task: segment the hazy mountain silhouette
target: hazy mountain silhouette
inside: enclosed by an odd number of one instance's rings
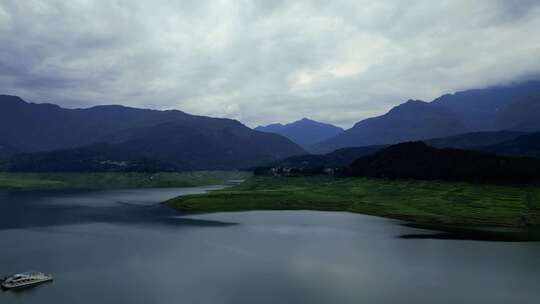
[[[140,156],[195,169],[237,169],[266,163],[289,156],[306,153],[303,149],[289,140],[279,135],[255,131],[234,120],[191,115],[177,110],[162,111],[132,108],[120,106],[99,106],[86,109],[65,109],[52,104],[38,104],[28,103],[17,97],[0,95],[0,143],[12,147],[20,152],[30,152],[49,151],[74,148],[79,148],[97,143],[108,143],[113,145],[113,149],[119,149],[123,151],[132,151]]]
[[[312,154],[292,156],[270,164],[269,167],[285,167],[303,169],[330,168],[338,168],[346,166],[350,164],[355,160],[361,157],[370,155],[388,146],[383,145],[381,146],[376,146],[356,147],[339,149],[330,153],[322,155],[316,154]]]
[[[508,129],[498,121],[499,112],[503,110],[514,101],[526,98],[530,96],[540,95],[540,81],[529,81],[527,82],[504,86],[497,86],[480,89],[475,89],[458,92],[451,94],[446,94],[432,101],[433,104],[444,106],[454,112],[470,131],[483,131]],[[517,115],[512,118],[519,118]]]
[[[256,127],[255,130],[266,132],[279,134],[288,138],[306,149],[308,149],[314,144],[335,136],[343,132],[342,128],[329,124],[319,122],[305,118],[285,125],[279,124],[274,124]]]
[[[540,131],[540,91],[538,95],[525,97],[525,98],[518,99],[513,101],[500,110],[496,119],[497,124],[500,129],[504,129],[522,131],[531,132]]]
[[[427,139],[459,134],[467,132],[467,129],[455,115],[449,110],[444,107],[417,100],[409,100],[407,102],[395,107],[385,114],[377,117],[365,119],[337,136],[313,146],[313,150],[317,152],[327,152],[346,147],[377,145],[392,144],[406,141]]]
[[[482,147],[479,149],[486,152],[502,155],[513,156],[524,156],[531,157],[540,158],[540,133],[534,133],[532,134],[522,135],[522,136],[500,143],[488,146]]]
[[[510,131],[487,131],[485,132],[478,132],[468,133],[447,137],[432,139],[424,141],[427,145],[437,148],[452,148],[466,150],[474,150],[503,155],[536,157],[540,159],[540,133],[536,134],[530,134],[522,132]],[[327,154],[312,154],[292,156],[268,165],[270,167],[284,167],[300,169],[333,168],[337,168],[349,165],[358,158],[373,154],[385,148],[389,147],[389,145],[376,145],[372,146],[368,146],[345,148],[339,149]]]
[[[438,148],[474,149],[481,149],[486,146],[489,146],[515,139],[528,133],[513,131],[486,131],[484,132],[476,132],[468,133],[447,137],[425,140],[424,142],[431,146]]]
[[[540,116],[540,81],[530,81],[512,85],[470,90],[443,95],[429,103],[410,100],[394,108],[384,115],[360,121],[351,128],[333,138],[314,145],[312,150],[322,153],[345,147],[387,144],[450,136],[470,132],[495,131],[507,129],[517,131],[540,131],[540,121],[536,118]]]

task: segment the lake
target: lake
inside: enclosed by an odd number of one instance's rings
[[[429,238],[437,232],[404,226],[403,222],[358,214],[303,211],[262,211],[183,216],[158,203],[178,195],[203,192],[217,187],[92,191],[47,191],[0,193],[0,276],[30,270],[53,273],[55,282],[19,291],[0,291],[0,303],[230,303],[416,303],[540,303],[540,242],[494,242]]]

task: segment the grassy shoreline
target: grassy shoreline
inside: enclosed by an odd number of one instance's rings
[[[509,186],[431,181],[369,179],[365,178],[336,178],[319,176],[321,177],[254,177],[238,186],[205,194],[180,197],[165,202],[168,206],[185,213],[200,213],[257,210],[303,210],[344,211],[405,220],[423,224],[432,224],[451,227],[466,226],[482,226],[520,228],[527,227],[540,227],[540,188],[532,186]]]
[[[57,189],[109,189],[132,188],[154,188],[177,187],[190,187],[221,184],[229,180],[248,178],[251,174],[247,172],[231,171],[196,171],[194,172],[187,172],[169,173],[171,172],[157,173],[115,172],[111,173],[22,173],[0,172],[0,191],[54,190]]]

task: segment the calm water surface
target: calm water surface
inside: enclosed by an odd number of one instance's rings
[[[204,192],[212,187],[200,188],[129,190],[74,192],[0,193],[0,275],[29,270],[52,272],[55,277],[55,282],[22,291],[0,291],[0,303],[222,303],[416,303],[540,303],[540,244],[428,239],[401,239],[402,235],[429,234],[433,232],[406,227],[397,221],[355,214],[304,211],[224,213],[192,216],[183,216],[157,203],[181,194]]]

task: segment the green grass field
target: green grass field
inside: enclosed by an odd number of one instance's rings
[[[168,201],[168,205],[182,212],[191,213],[256,210],[312,210],[345,211],[401,219],[412,220],[419,223],[433,223],[445,225],[466,225],[514,227],[535,226],[540,225],[540,188],[532,186],[509,186],[427,181],[370,179],[364,178],[338,178],[322,177],[255,177],[235,187],[206,194],[181,197]]]
[[[124,188],[143,188],[166,187],[188,187],[219,184],[226,182],[227,180],[248,178],[251,174],[247,172],[219,171],[200,171],[196,172],[168,173],[54,173],[10,173],[0,172],[0,190],[27,190],[50,189],[101,189]]]

